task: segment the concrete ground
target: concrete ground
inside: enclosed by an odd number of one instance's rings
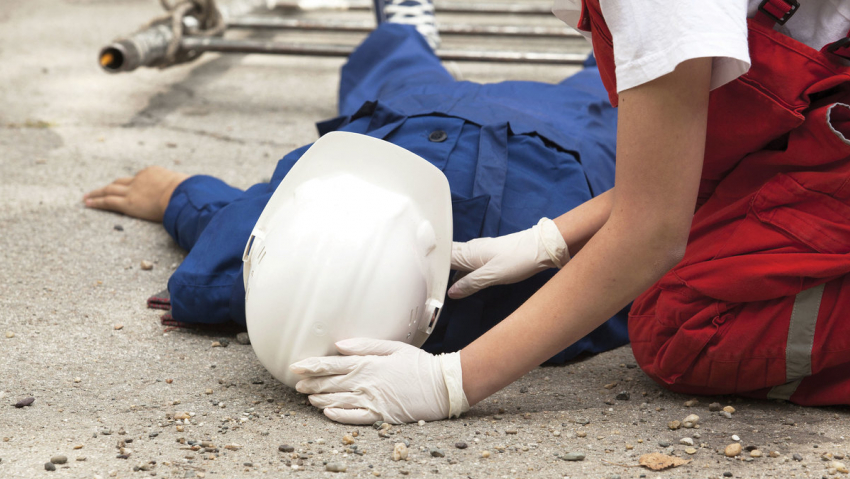
[[[130,31],[160,12],[152,0],[3,0],[0,10],[0,328],[0,478],[283,477],[331,477],[324,463],[339,465],[349,477],[551,477],[596,478],[819,477],[842,474],[820,456],[849,454],[847,408],[803,408],[788,404],[732,398],[701,398],[688,408],[690,398],[664,391],[644,376],[627,347],[563,367],[540,367],[457,420],[392,427],[388,432],[331,423],[298,394],[277,383],[257,361],[250,347],[236,342],[232,332],[167,331],[159,322],[159,313],[145,308],[146,297],[162,288],[184,254],[157,224],[82,208],[81,194],[152,164],[218,176],[242,188],[270,176],[277,157],[316,138],[313,122],[334,116],[336,83],[342,59],[207,55],[191,65],[119,75],[104,75],[94,60],[103,43]],[[569,73],[569,67],[459,64],[450,66],[455,74],[478,81],[521,79],[556,81]],[[637,467],[639,455],[662,451],[692,462],[660,473]],[[756,446],[763,456],[729,459],[716,451],[734,442],[735,434],[745,448]],[[533,48],[587,51],[587,45],[573,42],[539,42]],[[668,422],[699,415],[699,429],[668,429]],[[409,443],[409,461],[391,460],[394,443]],[[730,418],[708,408],[712,400],[736,408]],[[447,46],[478,45],[493,48],[495,39],[467,43],[447,39]],[[45,463],[60,454],[68,460],[46,472]],[[568,453],[584,453],[584,461],[561,460]],[[688,454],[681,439],[692,438],[695,454]],[[27,397],[36,398],[28,408],[12,405]],[[230,339],[229,347],[210,347],[222,337]],[[152,271],[140,270],[141,260],[154,262]],[[353,445],[342,444],[344,435],[352,435]],[[509,48],[525,48],[527,43],[513,42]]]

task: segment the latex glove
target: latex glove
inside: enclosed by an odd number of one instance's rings
[[[569,261],[570,257],[567,245],[554,222],[547,218],[543,218],[530,229],[499,237],[474,239],[465,243],[453,243],[451,263],[453,269],[465,274],[448,289],[448,297],[456,299],[463,298],[489,286],[515,283],[528,278],[541,271],[555,267],[560,268]]]
[[[296,383],[296,389],[302,393],[310,394],[309,399],[313,406],[324,409],[324,414],[334,421],[351,424],[371,424],[379,420],[395,424],[414,422],[421,420],[431,421],[458,416],[470,408],[462,387],[462,373],[459,352],[436,356],[403,342],[361,338],[338,341],[335,346],[344,356],[314,357],[297,362],[289,366],[292,372],[308,377]]]

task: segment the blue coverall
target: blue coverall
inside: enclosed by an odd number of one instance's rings
[[[416,30],[409,26],[382,24],[351,55],[342,70],[339,95],[339,117],[317,124],[320,134],[336,130],[365,134],[397,144],[425,158],[446,173],[452,193],[454,241],[509,234],[532,227],[543,216],[554,218],[613,187],[617,111],[611,107],[592,56],[583,70],[558,84],[514,81],[485,85],[454,80]],[[246,324],[241,259],[244,246],[262,210],[284,176],[310,145],[295,150],[280,160],[270,182],[257,184],[243,192],[209,176],[191,176],[174,191],[163,220],[167,232],[190,253],[168,281],[174,319],[183,322]],[[431,352],[458,351],[510,314],[554,274],[551,270],[514,285],[492,287],[461,300],[447,300],[435,330],[423,348]],[[625,310],[549,361],[559,363],[581,354],[601,352],[628,343]]]

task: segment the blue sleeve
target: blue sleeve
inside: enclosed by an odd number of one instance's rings
[[[244,325],[244,288],[242,284],[242,255],[247,240],[255,224],[274,191],[272,186],[264,183],[253,186],[227,205],[222,207],[211,217],[189,253],[169,280],[168,287],[171,297],[173,317],[178,321],[194,323],[223,323],[231,321]]]
[[[244,192],[228,185],[219,179],[208,176],[193,176],[182,182],[174,191],[164,214],[163,225],[171,237],[185,250],[191,251],[200,236],[212,218],[219,210],[232,202]]]
[[[242,276],[242,256],[245,245],[260,215],[282,179],[308,147],[303,147],[290,153],[279,162],[270,183],[257,184],[244,191],[233,188],[212,177],[200,176],[189,178],[175,190],[164,219],[165,227],[178,243],[190,252],[169,280],[168,287],[171,297],[173,317],[178,321],[190,323],[223,323],[232,321],[245,326],[244,291]]]

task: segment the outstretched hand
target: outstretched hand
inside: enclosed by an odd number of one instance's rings
[[[463,391],[460,352],[436,356],[403,342],[361,338],[355,338],[337,342],[336,347],[345,356],[336,356],[309,358],[292,364],[289,370],[306,377],[295,385],[299,392],[307,394],[312,405],[324,409],[324,414],[334,421],[351,424],[369,424],[381,420],[392,423],[408,423],[420,420],[432,421],[459,415],[470,408]]]
[[[528,278],[541,271],[556,267],[561,268],[570,258],[568,248],[555,223],[547,218],[542,218],[535,227],[511,234],[494,238],[479,238],[463,243],[453,242],[451,261],[451,267],[462,275],[448,290],[448,297],[455,299],[460,299],[491,286],[516,283]]]
[[[161,222],[172,194],[179,184],[190,176],[157,166],[143,169],[133,177],[118,178],[110,184],[104,187],[85,194],[83,198],[86,207],[97,209],[112,211],[133,217],[157,222]]]

